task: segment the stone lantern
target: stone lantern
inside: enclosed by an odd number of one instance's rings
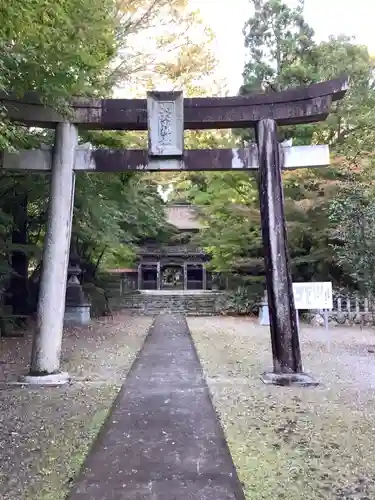
[[[77,253],[73,249],[70,254],[67,276],[67,283],[65,305],[64,324],[88,325],[91,320],[90,309],[91,304],[87,301],[81,284],[79,280],[82,270],[80,267],[80,259]]]

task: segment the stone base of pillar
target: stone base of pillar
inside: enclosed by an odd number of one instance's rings
[[[90,303],[85,305],[75,306],[66,306],[65,310],[64,319],[64,325],[80,325],[84,326],[89,324],[91,322],[90,307]]]
[[[305,373],[283,373],[265,372],[260,377],[263,383],[267,385],[288,386],[293,386],[306,387],[310,386],[315,387],[319,385],[319,382],[311,376]]]
[[[58,386],[63,385],[69,383],[71,379],[70,375],[66,372],[59,372],[59,373],[43,375],[26,375],[19,378],[19,381],[9,383],[12,385],[22,385],[51,386]]]

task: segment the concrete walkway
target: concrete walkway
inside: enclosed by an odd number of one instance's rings
[[[69,500],[243,500],[244,495],[219,422],[212,404],[199,361],[187,324],[182,315],[166,315],[157,317],[114,405],[110,416],[103,428],[70,495]]]

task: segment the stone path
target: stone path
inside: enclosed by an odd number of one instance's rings
[[[245,498],[218,419],[213,407],[201,367],[185,318],[179,315],[164,315],[156,318],[138,358],[135,362],[115,403],[110,416],[103,428],[70,495],[68,500],[244,500]]]

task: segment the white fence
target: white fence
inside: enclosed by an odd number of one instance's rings
[[[302,314],[302,319],[309,322],[317,322],[322,325],[327,320],[332,323],[342,324],[370,324],[375,325],[375,297],[364,297],[340,290],[334,290],[329,298],[327,293],[326,309],[314,308],[314,303],[318,304],[313,295],[309,297],[298,296],[296,292],[299,285],[303,291],[303,284],[294,286],[294,292],[296,303],[296,309],[299,309]],[[267,301],[265,296],[262,302],[259,313],[260,325],[269,325],[269,314]],[[322,285],[325,283],[317,284],[315,285]],[[331,303],[327,306],[328,302]]]
[[[351,323],[375,323],[375,297],[362,297],[343,292],[334,292],[333,297],[333,309],[329,313],[329,319],[335,321],[340,324]]]

